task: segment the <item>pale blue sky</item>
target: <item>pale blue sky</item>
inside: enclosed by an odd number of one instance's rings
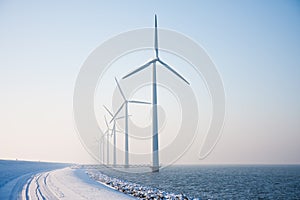
[[[223,136],[214,152],[205,162],[210,163],[300,163],[300,122],[300,57],[300,5],[299,1],[139,1],[18,1],[0,0],[0,97],[1,107],[0,117],[1,121],[0,132],[0,158],[85,162],[91,160],[81,146],[74,129],[72,114],[72,97],[75,80],[82,64],[92,50],[107,39],[122,32],[134,29],[152,26],[154,13],[159,16],[159,27],[175,30],[192,38],[205,49],[217,66],[224,82],[227,98],[227,117]],[[182,161],[188,163],[201,163],[193,153],[194,147]]]

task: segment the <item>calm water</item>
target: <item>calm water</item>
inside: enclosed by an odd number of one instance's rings
[[[205,199],[300,199],[300,165],[295,166],[175,166],[166,168],[157,173],[145,173],[141,174],[127,173],[105,169],[100,169],[107,175],[143,185],[161,189],[167,192],[183,193],[190,197]]]

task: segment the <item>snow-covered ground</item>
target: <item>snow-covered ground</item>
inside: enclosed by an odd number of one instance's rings
[[[84,166],[88,168],[87,173],[91,178],[108,186],[114,189],[122,192],[122,193],[130,195],[138,199],[154,199],[175,200],[185,200],[192,199],[181,193],[182,194],[179,194],[169,193],[159,189],[151,187],[145,186],[120,179],[116,178],[110,177],[104,174],[99,170],[88,166]],[[199,200],[197,197],[195,200]]]
[[[70,164],[49,163],[41,162],[14,161],[0,160],[0,200],[13,199],[13,200],[18,199],[33,200],[38,199],[42,200],[63,199],[70,199],[74,200],[81,199],[162,199],[187,199],[185,195],[179,194],[168,193],[161,190],[150,187],[144,186],[131,182],[117,178],[112,175],[111,177],[104,174],[107,169],[103,166],[84,166],[77,165],[70,168]]]
[[[29,179],[34,175],[42,172],[49,171],[60,168],[64,168],[71,165],[69,164],[38,162],[20,161],[12,160],[0,160],[0,200],[12,199],[14,200],[18,198],[22,190],[24,185],[27,181]]]
[[[44,172],[36,174],[29,179],[23,188],[21,196],[21,199],[31,200],[40,199],[64,199],[68,200],[93,199],[116,199],[120,200],[131,199],[135,199],[127,195],[106,186],[93,180],[85,173],[84,169],[82,169],[67,167],[68,168],[59,169],[47,172]]]

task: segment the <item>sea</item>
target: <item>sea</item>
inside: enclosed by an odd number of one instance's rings
[[[206,166],[173,166],[164,168],[158,173],[130,173],[119,170],[113,170],[110,168],[101,168],[99,169],[103,174],[126,181],[139,184],[145,186],[162,190],[166,192],[185,195],[192,199],[194,198],[205,199],[237,199],[241,200],[246,199],[267,199],[300,200],[300,165],[218,165]]]

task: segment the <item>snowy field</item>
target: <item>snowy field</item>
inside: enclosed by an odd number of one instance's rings
[[[1,200],[10,199],[17,199],[27,181],[28,180],[34,175],[41,172],[46,171],[62,168],[69,166],[70,165],[64,164],[51,163],[39,162],[15,161],[4,160],[0,160],[0,198]]]
[[[65,168],[37,174],[30,179],[24,187],[22,192],[21,199],[30,199],[34,200],[45,199],[64,199],[68,200],[95,199],[121,199],[119,200],[133,199],[129,196],[112,189],[89,178],[83,169],[74,169],[70,167]]]
[[[122,200],[129,199],[134,199],[127,195],[106,186],[92,179],[85,173],[84,169],[73,168],[63,164],[42,163],[36,162],[8,161],[4,161],[0,160],[0,200],[11,199],[24,199],[28,200],[43,199],[64,199],[68,200],[87,199],[118,199]]]

